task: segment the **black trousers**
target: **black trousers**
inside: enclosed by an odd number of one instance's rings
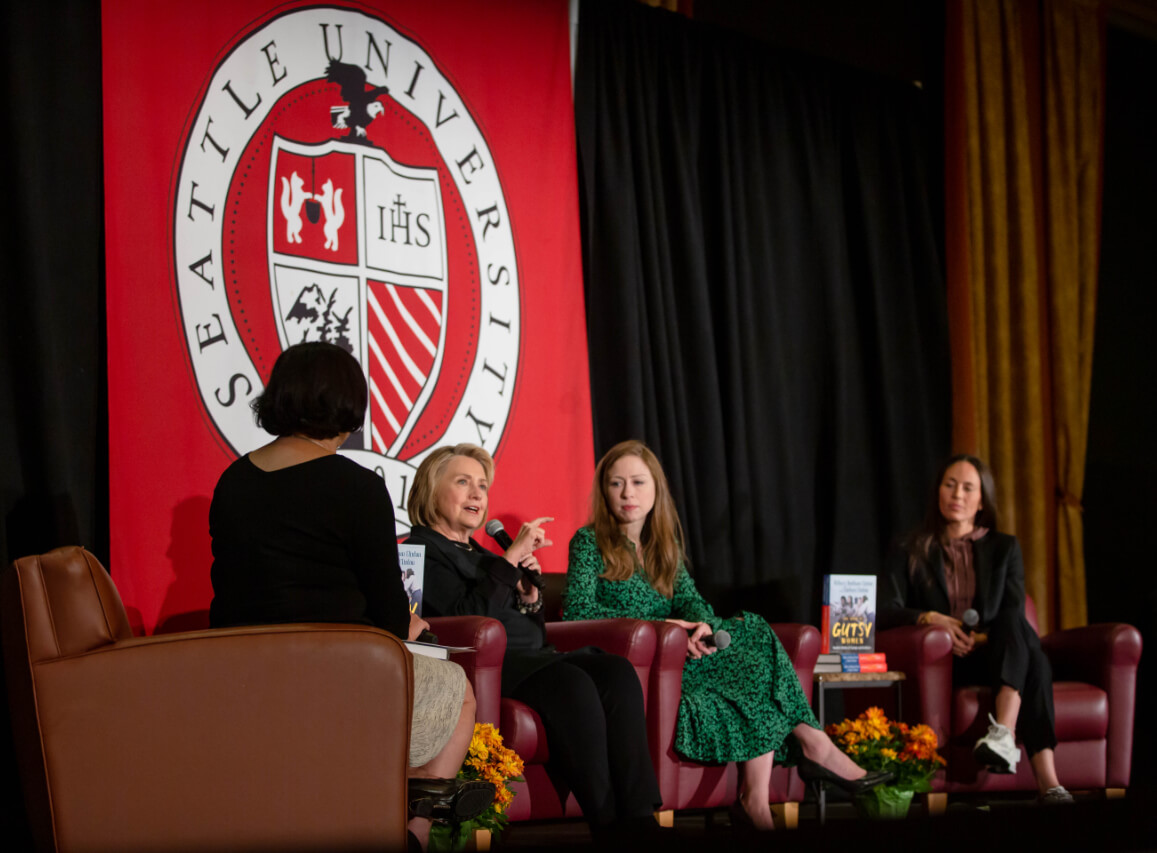
[[[1050,664],[1042,649],[1038,636],[1022,613],[1010,610],[1001,612],[997,619],[987,627],[989,641],[972,654],[956,662],[952,678],[955,684],[988,683],[997,691],[1006,684],[1020,692],[1021,705],[1016,725],[1016,734],[1030,757],[1043,749],[1056,747],[1052,673]]]
[[[511,697],[527,704],[537,712],[543,721],[550,753],[548,768],[569,786],[591,827],[605,827],[617,819],[649,816],[662,802],[648,748],[642,690],[631,662],[620,656],[594,652],[566,655],[530,675],[512,691]]]

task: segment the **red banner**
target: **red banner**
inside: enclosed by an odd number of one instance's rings
[[[490,512],[514,528],[522,519],[551,514],[555,547],[539,555],[547,571],[565,570],[565,542],[584,520],[593,462],[580,256],[566,0],[503,2],[399,0],[329,4],[242,2],[172,4],[141,0],[106,0],[103,12],[104,119],[109,371],[111,569],[135,627],[149,632],[199,625],[211,597],[207,510],[216,479],[231,460],[269,441],[249,411],[281,349],[302,340],[329,340],[350,350],[364,367],[371,391],[365,425],[342,452],[383,476],[395,501],[398,535],[409,529],[404,504],[414,471],[426,453],[444,443],[475,442],[491,450],[498,462]]]

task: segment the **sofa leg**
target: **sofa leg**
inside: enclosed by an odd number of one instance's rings
[[[653,814],[660,827],[669,828],[673,827],[674,821],[674,811],[669,809],[669,810],[658,811]]]
[[[1105,799],[1113,799],[1124,798],[1126,794],[1126,788],[1105,788]]]
[[[786,803],[771,804],[770,807],[774,820],[777,829],[796,829],[798,826],[798,818],[799,802],[784,802]]]
[[[928,793],[924,795],[926,811],[928,815],[939,815],[945,812],[947,804],[947,794],[944,792],[937,792],[933,793]]]

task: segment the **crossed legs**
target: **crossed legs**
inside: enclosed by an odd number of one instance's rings
[[[770,792],[770,777],[774,756],[773,751],[746,761],[742,767],[742,784],[739,799],[740,804],[757,829],[770,830],[774,828],[769,806]],[[805,723],[800,723],[792,731],[806,757],[843,778],[858,779],[865,775],[866,771],[855,763],[833,743],[826,733]]]

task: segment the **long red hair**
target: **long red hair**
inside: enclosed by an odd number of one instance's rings
[[[607,502],[606,489],[610,470],[623,456],[638,456],[647,466],[655,483],[655,503],[644,524],[641,536],[642,570],[654,589],[667,598],[672,596],[676,574],[685,561],[683,546],[684,534],[665,475],[656,456],[641,440],[626,440],[612,447],[597,464],[592,491],[590,523],[606,568],[602,577],[612,581],[628,580],[639,568],[637,555],[622,531]]]

